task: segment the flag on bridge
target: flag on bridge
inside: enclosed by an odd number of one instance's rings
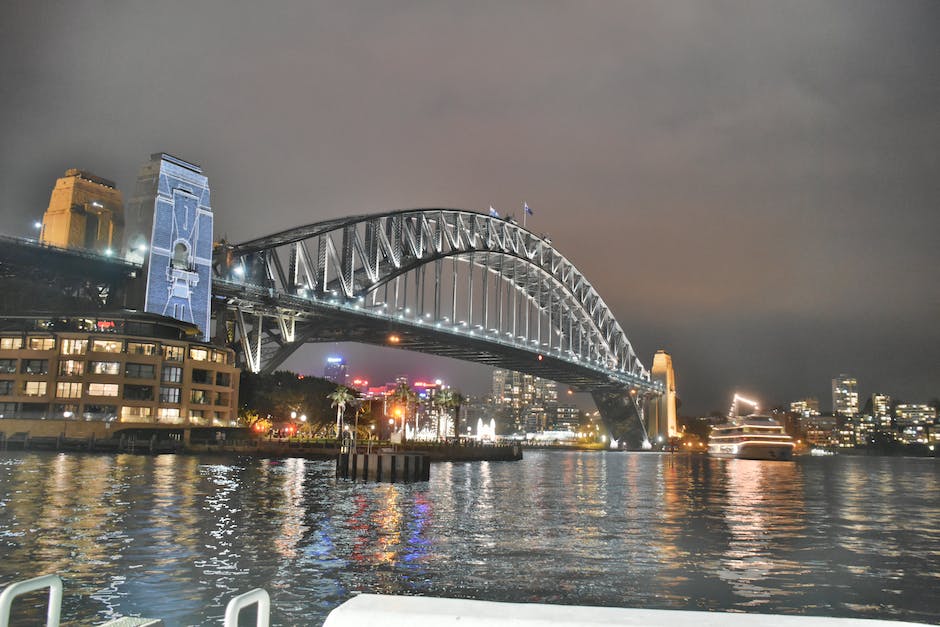
[[[524,229],[526,226],[526,222],[527,218],[529,215],[533,215],[533,212],[529,207],[525,201],[524,202],[524,206],[523,223]]]
[[[494,206],[490,206],[489,209],[489,215],[492,217],[500,217],[498,212],[492,207]]]

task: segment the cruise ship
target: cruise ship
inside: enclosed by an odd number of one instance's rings
[[[779,422],[767,416],[752,414],[745,417],[735,417],[729,422],[712,428],[709,441],[709,454],[718,457],[728,457],[742,459],[769,460],[791,460],[795,444],[791,436],[785,433],[784,428]]]

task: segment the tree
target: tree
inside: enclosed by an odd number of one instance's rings
[[[438,416],[436,420],[436,434],[439,440],[441,436],[441,430],[440,428],[442,416],[448,414],[453,407],[454,397],[454,393],[449,389],[445,388],[438,391],[433,400],[435,406],[438,410]]]
[[[257,433],[265,433],[272,428],[272,423],[269,419],[261,417],[258,412],[250,409],[243,409],[239,414],[238,419],[239,423]]]
[[[339,385],[328,397],[332,402],[331,407],[337,407],[336,422],[336,436],[338,440],[341,436],[341,425],[347,404],[350,404],[356,400],[356,394],[345,386]]]
[[[417,398],[416,394],[406,382],[402,381],[397,384],[395,389],[390,396],[395,402],[401,406],[403,414],[402,436],[405,432],[404,426],[404,422],[407,418],[411,407],[413,403]]]
[[[466,399],[462,393],[458,390],[453,390],[451,398],[451,407],[455,410],[454,417],[454,428],[455,436],[459,438],[460,436],[460,411],[461,407],[466,401]]]

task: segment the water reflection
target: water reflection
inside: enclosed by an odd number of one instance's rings
[[[0,459],[0,582],[56,571],[67,579],[66,614],[84,625],[130,614],[160,615],[172,626],[218,622],[225,602],[236,593],[261,585],[273,595],[275,625],[316,624],[337,604],[357,591],[455,596],[481,599],[696,609],[726,609],[928,620],[940,613],[936,599],[923,593],[940,583],[940,484],[935,460],[836,458],[769,463],[676,455],[560,452],[529,453],[522,463],[441,464],[433,467],[431,483],[396,485],[335,481],[331,462],[205,458],[190,456],[108,456],[7,452]]]
[[[786,557],[782,550],[804,531],[802,495],[802,478],[799,465],[794,462],[776,462],[731,459],[721,461],[727,474],[727,503],[724,513],[730,535],[730,541],[718,574],[724,580],[730,583],[734,593],[748,599],[742,604],[746,607],[757,607],[771,603],[771,599],[780,594],[790,594],[789,590],[778,590],[778,577],[782,574],[799,574],[802,566]]]

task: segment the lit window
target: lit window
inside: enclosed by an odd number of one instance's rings
[[[189,418],[191,423],[198,424],[205,424],[205,419],[203,410],[190,410],[190,414]]]
[[[203,348],[191,347],[190,350],[190,359],[198,361],[207,361],[209,358],[209,351]]]
[[[97,339],[93,341],[92,351],[96,352],[117,353],[121,353],[123,348],[123,342],[119,340],[99,340]]]
[[[55,339],[50,337],[28,337],[28,348],[32,350],[51,350],[55,348]]]
[[[56,388],[56,396],[59,398],[80,398],[82,395],[82,383],[62,382],[58,382]]]
[[[86,354],[88,341],[84,339],[63,339],[61,343],[60,354],[65,355],[82,355]]]
[[[59,376],[78,376],[84,374],[85,368],[85,364],[83,361],[71,360],[63,360],[59,362]]]
[[[174,423],[181,423],[182,421],[179,408],[159,408],[158,410],[157,417],[159,422]]]
[[[127,354],[150,355],[154,355],[156,352],[156,345],[152,343],[128,342],[127,349]]]
[[[179,362],[183,361],[184,352],[183,347],[177,346],[169,346],[165,345],[163,348],[163,357],[165,361]]]
[[[125,422],[151,422],[152,411],[150,407],[123,406],[121,409],[120,421]]]
[[[162,382],[173,383],[180,383],[182,376],[182,368],[171,366],[165,366],[162,368],[161,379]]]
[[[23,342],[22,337],[0,337],[0,350],[16,350],[22,348]]]
[[[205,390],[195,389],[191,391],[191,395],[190,402],[196,404],[210,404],[210,395],[211,393]]]
[[[212,351],[212,361],[214,362],[223,364],[226,363],[226,354],[222,351]]]
[[[46,394],[47,384],[45,381],[25,381],[24,394],[28,396],[43,396]]]
[[[89,363],[89,370],[91,374],[110,375],[116,375],[120,374],[120,362],[100,362],[97,361]]]
[[[88,383],[88,395],[91,396],[117,397],[119,393],[119,384],[103,383]]]

